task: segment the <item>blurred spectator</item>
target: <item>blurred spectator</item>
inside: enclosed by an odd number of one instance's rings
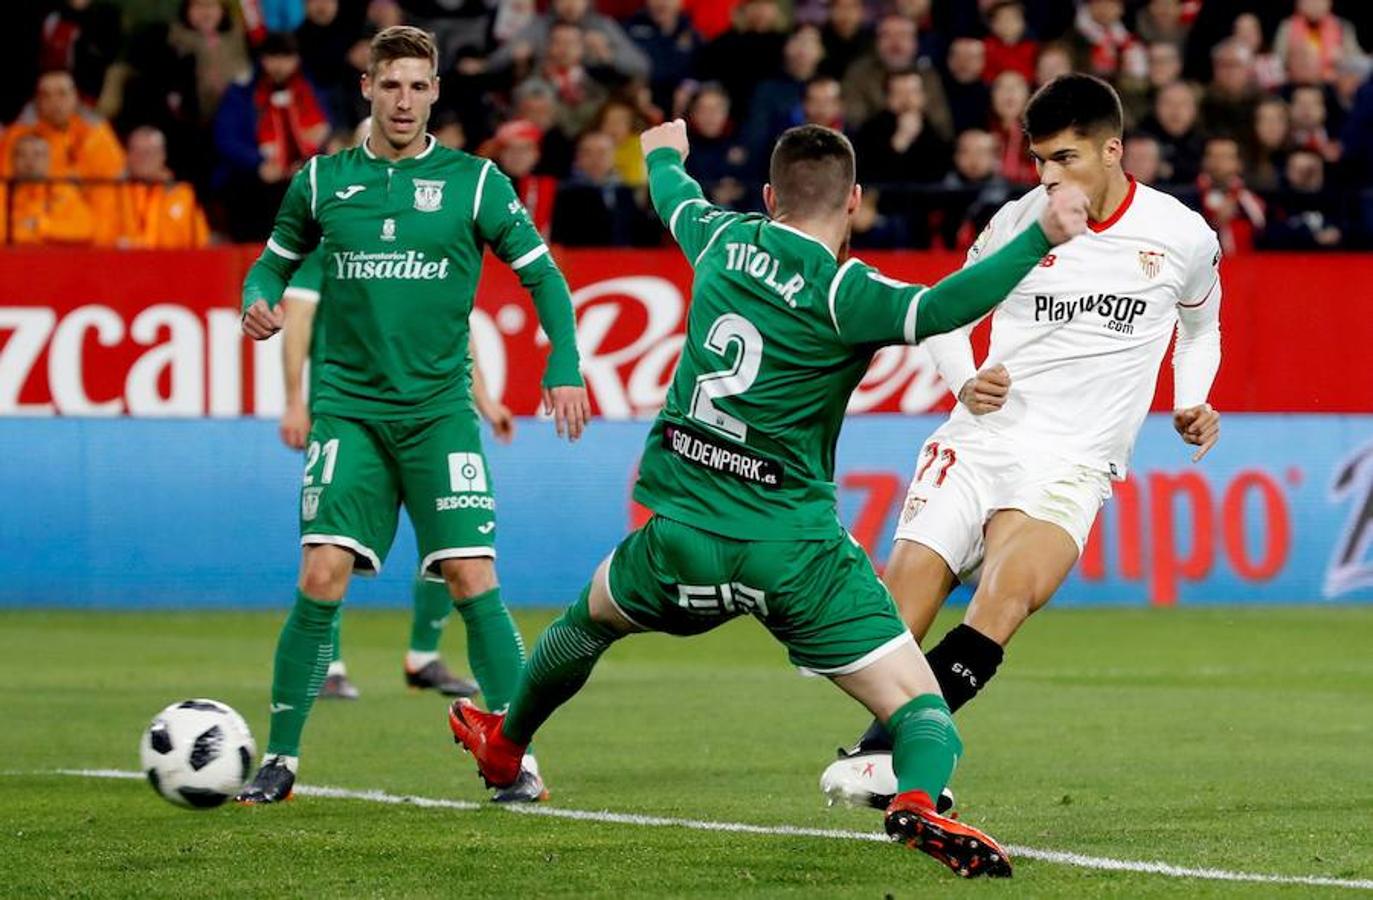
[[[109,243],[121,248],[160,249],[188,249],[206,246],[209,236],[205,216],[189,183],[176,181],[166,163],[167,158],[165,137],[159,130],[149,127],[134,129],[128,140],[128,181],[118,188],[116,218]]]
[[[647,0],[643,8],[625,23],[626,34],[651,62],[650,85],[654,104],[663,109],[671,109],[673,93],[679,83],[691,76],[697,55],[704,41],[693,27],[690,17],[682,12],[682,0]]]
[[[455,150],[465,150],[468,145],[466,131],[459,117],[452,113],[446,111],[433,116],[430,123],[430,131],[441,146]],[[353,146],[360,142],[355,141]]]
[[[1075,21],[1074,40],[1077,51],[1076,68],[1107,79],[1121,77],[1141,79],[1146,75],[1147,62],[1143,43],[1123,24],[1124,0],[1081,0]]]
[[[1031,185],[1039,183],[1039,175],[1028,153],[1028,143],[1022,125],[1022,117],[1029,98],[1029,89],[1025,80],[1018,72],[1008,71],[1002,73],[992,85],[991,96],[992,117],[991,132],[998,141],[1000,149],[1000,172],[1010,183],[1020,185]]]
[[[1250,128],[1260,96],[1253,77],[1252,55],[1246,46],[1236,40],[1226,40],[1216,45],[1211,52],[1213,77],[1204,95],[1201,116],[1208,132],[1239,138]]]
[[[114,179],[123,173],[125,162],[124,152],[108,122],[80,103],[74,80],[69,72],[51,71],[43,74],[38,80],[35,97],[0,139],[0,163],[5,166],[4,175],[8,176],[12,149],[18,139],[31,134],[36,135],[49,145],[48,159],[53,178]]]
[[[535,174],[539,161],[541,131],[537,126],[527,120],[513,120],[501,126],[490,141],[489,151],[499,167],[510,179],[520,200],[527,210],[536,228],[546,240],[550,238],[557,191],[557,180],[549,175]]]
[[[197,116],[203,124],[213,120],[221,100],[230,85],[246,76],[252,70],[243,31],[228,9],[226,0],[183,0],[179,17],[170,27],[168,41],[175,51],[193,64],[196,99],[195,106]]]
[[[944,246],[950,249],[964,251],[969,248],[1000,207],[1011,198],[1012,186],[1000,175],[997,140],[983,129],[971,129],[961,133],[957,139],[953,159],[953,169],[941,184],[947,192],[942,203],[939,230]]]
[[[1343,123],[1345,115],[1353,108],[1358,91],[1366,83],[1373,72],[1373,58],[1366,56],[1344,58],[1338,65],[1334,91],[1340,113],[1340,122]]]
[[[1289,110],[1286,103],[1279,97],[1269,97],[1260,102],[1255,108],[1251,134],[1246,148],[1247,152],[1246,167],[1249,183],[1259,190],[1272,190],[1278,187],[1289,143]]]
[[[1310,48],[1314,51],[1319,78],[1327,83],[1335,81],[1337,64],[1344,58],[1362,56],[1353,25],[1345,20],[1337,17],[1332,13],[1332,0],[1297,0],[1294,14],[1279,25],[1273,41],[1274,50],[1278,57],[1290,66],[1293,48],[1298,45]]]
[[[1298,86],[1292,92],[1290,111],[1290,124],[1289,143],[1294,148],[1309,150],[1320,154],[1325,161],[1334,162],[1340,158],[1340,146],[1331,136],[1326,127],[1327,111],[1325,93],[1321,88],[1313,86]]]
[[[1343,237],[1344,227],[1341,197],[1327,187],[1324,161],[1319,154],[1309,150],[1295,150],[1288,156],[1285,166],[1284,186],[1273,199],[1263,237],[1264,246],[1274,249],[1317,249],[1337,247]]]
[[[645,126],[635,106],[627,100],[613,96],[599,110],[592,124],[592,130],[600,132],[610,137],[615,147],[615,169],[620,182],[632,188],[639,188],[647,184],[646,166],[638,136]]]
[[[558,119],[560,126],[569,136],[579,134],[587,128],[599,108],[608,96],[608,88],[595,78],[585,64],[585,32],[579,26],[559,20],[550,29],[545,51],[537,69],[539,77],[554,87],[558,104]]]
[[[7,241],[14,244],[84,244],[91,242],[94,232],[94,216],[80,190],[72,184],[48,181],[54,174],[51,169],[52,147],[40,136],[29,131],[8,143],[5,162],[16,181],[10,186],[0,185],[0,219]]]
[[[1256,83],[1261,90],[1269,91],[1283,83],[1286,77],[1283,62],[1277,55],[1265,49],[1263,26],[1258,17],[1252,13],[1243,13],[1236,17],[1232,31],[1232,37],[1249,50],[1253,61],[1253,70]]]
[[[215,183],[236,200],[228,206],[228,228],[235,241],[259,240],[266,236],[290,176],[323,146],[329,134],[329,124],[300,68],[300,60],[293,35],[285,33],[268,34],[260,48],[260,70],[253,80],[233,85],[223,98],[213,125],[218,162]]]
[[[755,88],[749,107],[752,111],[742,130],[741,140],[748,152],[755,175],[765,177],[767,161],[776,138],[786,129],[802,122],[802,105],[806,84],[817,75],[824,51],[819,30],[815,25],[800,25],[786,40],[782,75],[764,81]]]
[[[537,17],[524,29],[492,53],[481,67],[489,71],[504,72],[514,68],[518,71],[527,67],[532,61],[546,56],[551,47],[557,24],[574,25],[584,36],[582,58],[579,62],[591,69],[603,70],[621,79],[647,79],[650,69],[650,60],[615,20],[595,12],[589,0],[553,0],[547,14]],[[467,74],[476,74],[470,68]]]
[[[983,76],[989,85],[1002,71],[1011,70],[1019,72],[1028,83],[1034,78],[1036,60],[1039,53],[1039,43],[1026,37],[1026,24],[1024,7],[1021,0],[994,0],[986,9],[987,24],[990,35],[984,39],[985,61]]]
[[[1202,137],[1197,126],[1198,104],[1193,88],[1184,82],[1176,82],[1158,91],[1153,114],[1141,123],[1140,129],[1154,136],[1159,142],[1162,162],[1159,174],[1165,183],[1191,183],[1198,175],[1203,148]]]
[[[488,48],[488,38],[494,27],[498,7],[509,7],[501,24],[513,37],[535,20],[533,3],[499,4],[485,0],[401,0],[401,5],[406,15],[406,23],[424,29],[434,35],[439,52],[439,72],[449,72],[461,56],[480,57]]]
[[[649,228],[646,215],[636,200],[634,191],[618,182],[614,166],[614,144],[609,136],[596,132],[586,132],[578,141],[572,176],[558,191],[554,208],[551,230],[553,242],[568,246],[630,246],[657,241],[656,230]],[[689,160],[695,156],[695,146]]]
[[[556,93],[550,84],[538,78],[531,78],[516,88],[512,96],[514,103],[514,118],[532,122],[541,131],[540,157],[536,172],[562,178],[570,173],[574,151],[573,138],[560,126]]]
[[[291,32],[301,24],[305,16],[304,0],[240,0],[240,5],[244,14],[244,18],[250,22],[250,28],[258,33],[252,38],[259,43],[269,32]]]
[[[847,121],[850,127],[858,127],[885,107],[885,85],[887,76],[892,73],[918,70],[924,82],[927,116],[931,126],[942,139],[950,140],[953,132],[952,119],[939,78],[933,67],[918,59],[917,26],[913,20],[897,15],[886,15],[878,23],[874,48],[871,53],[855,61],[850,67],[843,81],[843,90]]]
[[[923,81],[919,73],[909,71],[887,75],[885,109],[865,122],[855,135],[853,141],[860,180],[869,184],[927,183],[942,180],[949,169],[949,147],[933,131],[925,117],[926,103]]]
[[[1197,0],[1187,3],[1182,0],[1149,0],[1135,16],[1135,33],[1146,43],[1169,43],[1181,50],[1187,39],[1191,26],[1201,5]]]
[[[990,106],[989,80],[984,82],[986,49],[982,42],[972,38],[957,38],[950,44],[944,88],[950,112],[954,134],[970,128],[983,128],[987,123]]]
[[[690,153],[686,161],[687,172],[700,183],[707,198],[714,204],[731,207],[739,205],[747,195],[742,181],[748,161],[747,151],[735,141],[729,96],[719,84],[712,82],[702,86],[693,99],[688,109],[686,121],[690,138]]]
[[[862,194],[859,207],[851,218],[850,247],[857,249],[907,249],[918,244],[928,246],[927,238],[919,242],[912,240],[909,221],[906,215],[884,211],[883,193],[878,189],[865,188]]]
[[[856,60],[870,51],[874,42],[873,29],[868,22],[863,0],[832,0],[822,32],[822,42],[824,46],[824,58],[821,65],[821,72],[838,80],[842,80],[849,66]]]
[[[1256,233],[1262,231],[1266,224],[1264,202],[1244,184],[1239,144],[1232,136],[1218,136],[1207,139],[1203,158],[1202,171],[1196,182],[1203,214],[1206,220],[1217,233],[1222,252],[1227,256],[1252,250]]]
[[[744,122],[748,114],[748,106],[755,86],[764,80],[773,77],[781,67],[786,36],[784,19],[776,0],[743,0],[736,9],[734,26],[703,47],[698,59],[698,71],[701,77],[720,83],[726,90],[737,119]]]
[[[815,124],[845,132],[844,109],[840,83],[832,77],[821,75],[808,82],[805,88],[802,106],[803,123],[808,124]],[[768,151],[770,157],[771,146]]]
[[[1174,43],[1158,42],[1149,45],[1146,52],[1148,61],[1147,77],[1142,81],[1138,79],[1122,79],[1118,85],[1127,127],[1134,127],[1151,112],[1158,90],[1179,80],[1182,76],[1183,66],[1182,53]]]
[[[72,73],[79,94],[93,103],[101,98],[106,88],[106,74],[122,48],[122,28],[119,9],[107,2],[88,0],[60,0],[42,22],[39,71],[64,70]]]
[[[1134,133],[1126,137],[1121,165],[1124,171],[1141,183],[1151,186],[1160,180],[1161,156],[1158,140],[1151,135],[1142,133]]]
[[[334,129],[349,130],[354,124],[351,111],[353,98],[359,91],[358,83],[350,77],[353,73],[348,60],[349,50],[356,36],[353,29],[340,15],[339,0],[306,0],[304,21],[295,32],[300,52],[302,70],[309,79]]]
[[[1044,45],[1040,50],[1036,62],[1034,78],[1034,86],[1040,87],[1059,76],[1073,71],[1073,61],[1071,51],[1063,44],[1054,43]]]
[[[706,41],[713,40],[727,31],[734,23],[734,19],[740,0],[684,0],[684,9],[692,17],[693,25]]]
[[[405,16],[396,0],[369,0],[364,17],[368,26],[378,31],[398,25],[405,24]]]

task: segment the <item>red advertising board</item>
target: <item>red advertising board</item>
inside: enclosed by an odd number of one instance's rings
[[[197,416],[275,415],[281,407],[280,350],[275,341],[253,346],[238,333],[238,285],[257,248],[226,247],[200,251],[134,252],[39,249],[0,252],[0,415]],[[1231,258],[1223,262],[1223,365],[1212,400],[1223,411],[1373,412],[1373,379],[1350,375],[1373,342],[1373,317],[1357,313],[1373,271],[1373,258],[1366,255],[1267,255]],[[644,417],[657,409],[681,347],[691,272],[678,251],[602,251],[556,252],[573,290],[585,374],[598,414],[613,418]],[[545,349],[531,305],[512,272],[490,259],[471,324],[489,383],[519,415],[535,412]],[[950,401],[921,348],[883,350],[850,406],[854,412],[916,412],[945,408]],[[929,283],[960,265],[961,258],[950,253],[866,253],[865,258],[896,278]],[[1171,399],[1170,371],[1165,362],[1154,408],[1168,409]]]

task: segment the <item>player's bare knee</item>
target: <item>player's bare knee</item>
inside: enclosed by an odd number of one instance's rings
[[[354,564],[353,554],[347,549],[329,545],[311,545],[304,548],[298,588],[307,596],[321,602],[336,602],[342,599]]]
[[[611,597],[608,583],[609,563],[605,560],[598,568],[593,576],[587,599],[589,615],[592,621],[611,628],[623,634],[640,630],[621,613]]]
[[[457,602],[473,598],[496,588],[498,584],[493,560],[488,557],[445,559],[440,564],[441,572],[451,594]]]

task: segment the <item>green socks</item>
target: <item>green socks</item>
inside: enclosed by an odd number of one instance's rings
[[[557,708],[573,696],[584,685],[600,656],[620,635],[611,628],[594,622],[590,617],[588,604],[589,588],[584,589],[578,601],[568,608],[539,638],[502,727],[503,734],[516,744],[527,745],[536,731]]]
[[[318,602],[297,590],[294,605],[283,626],[276,649],[271,696],[271,716],[267,755],[298,756],[301,734],[312,705],[325,678],[333,653],[340,603]]]
[[[938,694],[925,694],[911,700],[897,710],[885,725],[894,742],[893,765],[898,781],[898,791],[902,793],[913,790],[923,791],[932,801],[949,782],[963,747],[947,705]]]
[[[340,636],[341,616],[334,616],[330,636],[332,651],[330,661],[331,666],[341,662],[341,641]]]
[[[436,653],[444,626],[454,607],[454,602],[446,583],[429,581],[421,577],[416,580],[413,592],[413,614],[409,650],[422,653]]]
[[[481,689],[487,709],[498,712],[509,704],[519,682],[525,659],[523,642],[508,611],[502,604],[498,587],[466,600],[453,601],[466,626],[468,660],[470,668]]]

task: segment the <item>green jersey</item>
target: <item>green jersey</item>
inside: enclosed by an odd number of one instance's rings
[[[543,382],[546,386],[581,385],[569,288],[507,178],[490,161],[442,147],[430,136],[425,150],[413,157],[393,161],[374,155],[366,145],[310,161],[292,180],[266,247],[244,282],[243,309],[261,298],[275,306],[293,269],[318,245],[323,255],[322,292],[328,296],[315,319],[328,338],[321,351],[311,407],[316,413],[375,420],[425,418],[470,404],[468,325],[486,246],[514,269],[530,293],[552,348]]]
[[[804,540],[833,538],[840,530],[833,477],[835,448],[850,394],[861,380],[874,353],[884,345],[907,343],[966,324],[989,311],[1050,249],[1043,232],[1036,224],[1000,252],[931,288],[891,280],[855,258],[842,262],[818,239],[765,216],[732,212],[710,205],[683,169],[677,152],[661,148],[648,156],[654,206],[695,270],[685,344],[664,405],[648,437],[634,493],[636,499],[657,513],[724,536],[744,540]]]

